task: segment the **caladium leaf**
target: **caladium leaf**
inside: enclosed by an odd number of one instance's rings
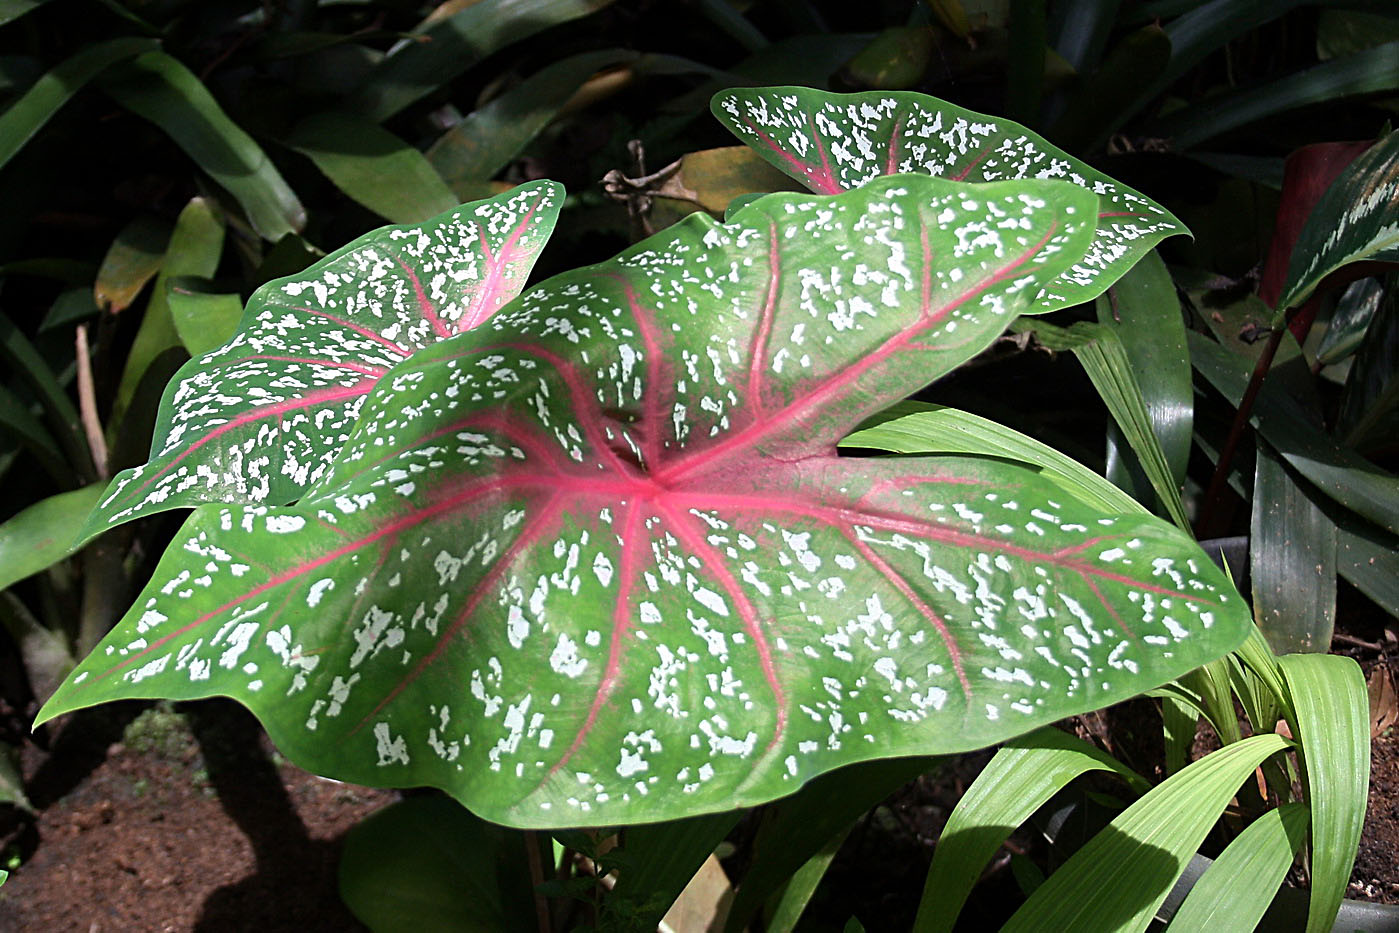
[[[308,768],[365,784],[441,786],[483,817],[507,824],[573,826],[660,820],[748,805],[787,794],[815,775],[858,760],[976,748],[1160,684],[1235,646],[1251,623],[1244,603],[1188,536],[1145,514],[1103,515],[1022,467],[982,458],[840,458],[835,443],[865,418],[976,354],[1090,243],[1095,199],[1072,185],[1034,180],[977,186],[903,175],[833,198],[781,193],[751,204],[726,225],[696,214],[606,263],[549,279],[474,331],[424,350],[382,379],[340,457],[294,507],[202,506],[186,524],[128,616],[41,711],[41,718],[116,697],[233,695],[255,711],[285,754]]]
[[[799,87],[733,88],[716,94],[710,106],[716,118],[772,164],[820,194],[854,189],[881,175],[914,172],[974,183],[1024,178],[1063,179],[1093,191],[1098,197],[1098,227],[1090,249],[1053,281],[1044,283],[1035,304],[1024,313],[1040,313],[1085,302],[1097,297],[1165,237],[1189,232],[1183,224],[1160,205],[1059,149],[1015,122],[971,111],[920,93],[883,91],[841,94]]]
[[[166,389],[149,462],[116,475],[84,530],[85,539],[112,525],[144,515],[209,502],[284,504],[294,500],[322,474],[349,435],[364,399],[387,371],[423,347],[479,325],[519,293],[556,220],[563,193],[558,184],[543,180],[458,208],[420,224],[379,228],[295,275],[267,283],[252,294],[237,333],[223,346],[185,364]]]

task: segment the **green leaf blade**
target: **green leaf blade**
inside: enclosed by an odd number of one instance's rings
[[[741,210],[728,226],[695,215],[606,263],[543,282],[478,328],[423,350],[382,377],[338,459],[291,507],[202,506],[189,521],[127,619],[43,710],[43,717],[117,696],[231,694],[255,710],[289,758],[361,784],[441,786],[488,819],[523,826],[620,824],[726,810],[787,795],[815,776],[857,760],[973,749],[1162,683],[1234,646],[1250,624],[1243,601],[1187,535],[1143,514],[1104,515],[1019,467],[967,458],[841,459],[834,446],[855,424],[983,349],[1092,239],[1095,199],[1075,186],[1029,180],[976,187],[913,176],[885,179],[837,198],[774,194]],[[1022,222],[950,259],[963,232],[1009,214]],[[850,251],[871,271],[845,278]]]
[[[1093,300],[1165,237],[1189,231],[1174,216],[1151,200],[1053,146],[1038,135],[1009,120],[976,113],[918,93],[884,91],[861,94],[837,94],[796,87],[730,89],[715,96],[710,108],[717,119],[770,163],[815,191],[828,194],[857,188],[877,177],[905,172],[924,173],[959,181],[984,182],[1020,178],[1062,178],[1095,192],[1099,198],[1099,224],[1092,247],[1083,258],[1042,290],[1032,314]]]
[[[253,295],[233,340],[182,367],[165,391],[150,462],[116,476],[83,534],[146,514],[210,501],[287,502],[295,498],[328,466],[365,397],[392,366],[424,346],[481,323],[520,291],[557,218],[563,190],[552,182],[539,182],[451,211],[422,225],[381,228],[300,273],[266,284]]]
[[[1196,761],[1147,793],[1097,834],[1039,888],[1003,928],[1010,933],[1032,930],[1059,931],[1145,931],[1157,907],[1240,785],[1264,759],[1288,747],[1288,740],[1276,735],[1260,735],[1241,740]]]

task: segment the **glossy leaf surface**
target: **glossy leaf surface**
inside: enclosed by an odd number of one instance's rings
[[[1304,225],[1293,250],[1285,285],[1277,307],[1279,311],[1298,305],[1313,292],[1327,275],[1347,264],[1363,260],[1399,261],[1399,133],[1391,133],[1354,160],[1321,197]]]
[[[452,211],[422,225],[381,228],[296,275],[268,283],[253,294],[237,334],[222,347],[187,363],[166,389],[150,462],[117,475],[87,527],[88,534],[144,514],[211,501],[281,504],[293,500],[324,472],[352,428],[363,400],[391,367],[425,346],[480,324],[518,293],[551,230],[563,197],[560,186],[540,181]]]
[[[1149,199],[1051,145],[1036,134],[1011,121],[966,110],[928,96],[911,92],[829,93],[806,88],[780,87],[726,90],[715,96],[711,108],[717,119],[770,162],[815,191],[828,194],[856,188],[881,175],[915,172],[961,181],[984,182],[1023,178],[1066,179],[1099,195],[1099,225],[1090,249],[1052,282],[1046,283],[1030,314],[1081,303],[1098,296],[1166,236],[1188,231],[1173,215]]]
[[[1244,603],[1187,536],[1143,514],[1103,515],[1021,467],[973,458],[839,458],[834,445],[858,423],[984,349],[1039,291],[1089,246],[1095,199],[1071,185],[1031,180],[976,187],[904,175],[831,199],[791,193],[761,199],[724,225],[697,214],[610,261],[538,285],[480,328],[422,351],[384,377],[337,461],[293,507],[204,506],[188,521],[129,615],[41,715],[120,697],[232,695],[255,710],[286,754],[309,768],[365,784],[442,786],[486,819],[520,825],[576,826],[659,820],[750,805],[790,793],[813,776],[856,760],[972,749],[1143,691],[1234,647],[1249,624]]]

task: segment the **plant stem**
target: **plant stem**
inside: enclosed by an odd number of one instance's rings
[[[532,830],[525,830],[524,835],[536,913],[537,926],[539,933],[552,933],[552,926],[548,901],[538,888],[545,882],[542,857],[539,847],[542,841],[541,834]]]
[[[1222,535],[1222,522],[1219,518],[1224,490],[1227,486],[1229,471],[1263,382],[1287,328],[1283,326],[1274,329],[1258,360],[1230,428],[1229,435],[1221,449],[1215,470],[1203,499],[1196,531],[1198,540],[1206,540]]]

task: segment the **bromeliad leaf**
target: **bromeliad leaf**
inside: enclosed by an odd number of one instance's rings
[[[286,754],[312,770],[367,784],[442,786],[486,819],[518,825],[575,826],[661,820],[748,805],[789,793],[811,777],[856,760],[976,748],[1152,687],[1232,648],[1250,623],[1244,603],[1187,536],[1144,514],[1104,515],[1020,466],[976,458],[840,458],[835,443],[865,418],[976,354],[1087,247],[1093,233],[1094,197],[1062,182],[1024,181],[978,186],[900,175],[833,198],[783,193],[753,203],[724,225],[697,214],[604,264],[557,277],[529,291],[481,328],[420,352],[381,380],[341,456],[294,507],[202,506],[181,532],[131,613],[41,712],[41,718],[115,697],[232,695],[255,710]]]
[[[1291,254],[1286,281],[1276,308],[1279,314],[1304,302],[1328,275],[1348,264],[1365,260],[1399,262],[1399,133],[1392,132],[1352,162],[1327,189],[1308,216]]]
[[[925,173],[958,181],[983,182],[1025,178],[1066,179],[1098,195],[1098,228],[1090,249],[1054,280],[1044,284],[1036,303],[1024,313],[1041,313],[1095,299],[1166,236],[1189,233],[1183,224],[1161,206],[1052,145],[1038,135],[1009,120],[966,110],[929,96],[911,92],[875,92],[840,94],[796,87],[726,89],[715,96],[710,107],[716,118],[769,162],[815,191],[828,194],[854,189],[879,176],[905,172]]]
[[[468,204],[419,225],[380,228],[296,275],[268,283],[253,293],[238,331],[225,345],[185,364],[165,391],[150,462],[117,475],[83,531],[86,538],[112,525],[155,512],[209,502],[284,504],[294,500],[323,473],[349,434],[365,397],[389,369],[425,346],[479,325],[519,293],[554,225],[562,200],[562,187],[546,181],[523,186],[490,199]]]

